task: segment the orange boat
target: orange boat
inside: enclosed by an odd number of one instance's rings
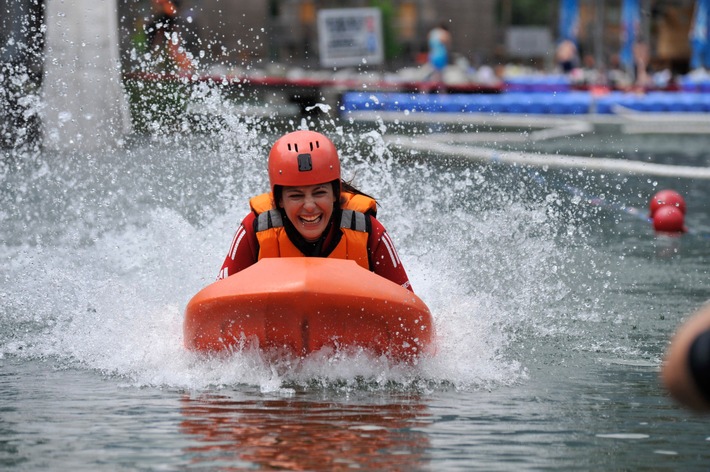
[[[191,350],[205,352],[238,350],[256,345],[265,352],[302,356],[327,348],[339,349],[362,348],[376,355],[385,355],[392,360],[410,362],[421,356],[434,353],[434,326],[430,310],[419,297],[410,291],[357,265],[354,261],[336,259],[296,257],[264,259],[243,271],[205,287],[192,298],[186,308],[184,324],[185,346]]]

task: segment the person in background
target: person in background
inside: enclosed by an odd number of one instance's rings
[[[614,53],[609,58],[606,76],[606,80],[610,88],[615,89],[626,89],[631,87],[633,79],[627,73],[624,69],[621,63],[621,59],[619,53]]]
[[[433,70],[427,77],[426,80],[443,81],[443,71],[449,61],[449,50],[451,46],[451,37],[446,24],[442,22],[436,27],[431,30],[428,35],[428,45],[429,49],[428,56],[428,61]]]
[[[693,410],[706,413],[710,412],[710,303],[706,303],[690,319],[683,323],[673,337],[670,345],[666,352],[661,371],[661,378],[664,385],[674,399],[683,405]]]
[[[555,57],[559,68],[562,73],[568,75],[572,73],[579,65],[579,59],[577,47],[574,42],[568,39],[564,39],[557,45]]]
[[[268,170],[271,192],[250,198],[251,212],[244,218],[236,232],[217,279],[224,279],[254,264],[260,259],[272,257],[326,257],[353,260],[362,267],[413,291],[411,284],[390,236],[376,217],[377,204],[375,200],[342,180],[338,153],[333,143],[324,135],[314,131],[300,130],[284,135],[273,144],[268,157]]]
[[[178,72],[186,73],[195,69],[192,51],[198,41],[194,29],[188,24],[193,22],[182,17],[180,9],[181,5],[181,0],[151,0],[155,14],[145,26],[145,31],[148,48],[150,52],[158,57],[164,53]]]
[[[641,92],[645,91],[645,89],[651,85],[651,78],[649,74],[650,56],[650,52],[649,45],[645,42],[638,42],[633,45],[634,69],[634,90]]]

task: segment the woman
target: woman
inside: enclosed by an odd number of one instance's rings
[[[219,275],[223,279],[238,272],[267,257],[328,257],[354,260],[361,266],[412,291],[408,277],[386,230],[376,218],[376,201],[341,180],[339,157],[336,148],[330,140],[320,133],[302,130],[287,134],[275,142],[269,154],[268,167],[271,192],[254,197],[250,201],[251,212],[246,216],[237,230]]]

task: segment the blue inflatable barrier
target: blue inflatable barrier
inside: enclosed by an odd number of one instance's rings
[[[698,102],[702,107],[702,111],[705,112],[710,112],[710,94],[701,94],[698,98]]]
[[[644,111],[661,112],[682,112],[682,105],[678,98],[667,93],[652,92],[648,94],[647,100],[643,100],[644,103],[648,103],[648,110]]]
[[[376,95],[371,93],[350,92],[343,95],[343,107],[346,111],[379,110],[384,109],[382,102]]]
[[[382,94],[383,110],[390,111],[402,111],[414,109],[414,105],[411,94],[399,93],[395,93],[393,94]]]
[[[475,111],[474,101],[470,100],[464,95],[456,94],[444,95],[440,96],[442,108],[442,112],[463,113],[469,113]]]
[[[493,108],[493,112],[504,113],[523,113],[524,108],[521,102],[525,95],[522,93],[506,93],[500,95],[498,100],[496,101],[499,106]]]
[[[608,114],[612,113],[612,106],[613,102],[610,98],[611,94],[610,94],[600,97],[595,100],[595,109],[596,113],[601,114]]]
[[[710,77],[706,76],[707,75],[695,76],[690,75],[679,78],[678,82],[681,90],[687,92],[706,93],[710,92]]]
[[[698,113],[710,111],[710,108],[707,108],[702,97],[707,97],[707,95],[694,93],[683,92],[679,92],[676,100],[677,106],[681,108],[679,111]]]
[[[652,92],[644,95],[640,95],[631,93],[614,92],[596,99],[596,112],[602,114],[608,114],[615,113],[614,108],[618,106],[641,112],[650,112],[655,113],[670,112],[677,113],[690,112],[701,113],[710,111],[710,95],[706,94],[690,92]]]
[[[547,114],[551,112],[549,104],[546,100],[540,100],[539,98],[540,94],[536,94],[536,97],[530,97],[526,105],[524,113],[529,114]]]
[[[343,110],[348,111],[376,111],[456,113],[475,113],[539,115],[547,114],[560,115],[579,115],[592,113],[605,114],[615,114],[618,106],[639,112],[660,113],[666,112],[681,113],[687,112],[702,113],[710,112],[710,93],[686,92],[652,92],[645,94],[627,93],[615,91],[601,96],[593,96],[588,92],[573,91],[564,93],[512,92],[497,94],[440,94],[379,92],[375,93],[351,92],[343,95]]]
[[[564,94],[555,94],[550,101],[550,114],[560,114],[564,115],[571,114],[586,114],[591,112],[592,102],[591,95],[586,92],[572,92]]]

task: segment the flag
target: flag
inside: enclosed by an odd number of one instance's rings
[[[690,65],[692,69],[697,69],[703,67],[708,64],[707,57],[710,52],[708,46],[708,19],[710,4],[710,0],[696,0],[693,24],[690,35],[690,39],[692,51]]]
[[[570,40],[577,44],[579,14],[579,7],[578,0],[560,0],[559,21],[559,41]]]
[[[634,66],[634,57],[633,50],[639,30],[640,20],[640,9],[639,0],[623,0],[621,19],[621,46],[620,59],[623,66],[628,70],[632,70]]]

